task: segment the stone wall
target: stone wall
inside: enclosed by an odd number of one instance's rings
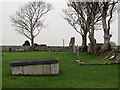
[[[31,49],[30,48],[30,46],[2,46],[2,51],[23,51]]]
[[[38,51],[48,51],[59,52],[66,51],[70,51],[70,48],[68,46],[62,47],[64,46],[35,46],[35,50]],[[30,50],[31,47],[29,46],[0,46],[1,50],[4,51],[26,51]]]
[[[67,51],[71,51],[70,47],[68,46],[62,47],[64,46],[36,46],[35,49],[37,51],[47,51],[58,52]],[[28,51],[30,48],[30,46],[0,46],[0,51]],[[120,51],[120,46],[114,46],[113,45],[112,50],[119,51]],[[89,45],[88,47],[88,53],[89,51]],[[80,49],[81,51],[81,46],[79,47]],[[99,46],[102,46],[100,43]]]

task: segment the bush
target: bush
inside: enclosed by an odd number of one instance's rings
[[[30,44],[28,40],[26,40],[22,46],[30,46]]]

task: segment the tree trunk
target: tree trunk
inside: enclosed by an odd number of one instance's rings
[[[96,51],[97,47],[96,44],[96,40],[93,35],[93,34],[90,33],[89,35],[90,45],[90,52],[93,53],[97,53],[97,49]]]
[[[82,51],[88,52],[87,51],[87,33],[84,33],[84,35],[82,35]]]
[[[34,46],[34,39],[35,38],[31,37],[31,51],[34,51],[35,47]]]
[[[34,46],[34,38],[31,38],[31,46]]]
[[[105,14],[102,18],[102,21],[104,34],[103,39],[104,37],[104,43],[100,51],[100,53],[103,53],[110,50],[110,39],[112,35],[110,33],[108,28],[107,27],[106,19]]]
[[[33,52],[35,48],[34,47],[34,39],[32,27],[31,28],[31,49]]]
[[[90,32],[89,33],[90,46],[90,52],[93,53],[97,53],[97,49],[96,40],[94,37],[94,22],[92,22],[92,26],[90,27],[92,27]]]
[[[106,20],[107,19],[107,11],[108,11],[108,8],[107,5],[105,7],[107,7],[103,9],[103,14],[102,14],[102,26],[103,26],[104,35],[103,38],[104,38],[104,43],[100,51],[101,54],[104,54],[104,52],[109,51],[110,50],[110,39],[112,35],[110,34],[110,21],[108,20],[109,23],[108,23],[109,25],[108,26]],[[112,17],[111,17],[112,18]],[[109,27],[108,27],[109,26]]]

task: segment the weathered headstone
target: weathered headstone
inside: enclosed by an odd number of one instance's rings
[[[77,54],[77,60],[80,60],[79,55],[79,46],[77,44],[77,52],[76,50]]]
[[[75,37],[72,37],[69,44],[70,50],[74,53],[76,53],[76,49],[75,42]]]
[[[2,56],[2,52],[0,52],[0,56]]]

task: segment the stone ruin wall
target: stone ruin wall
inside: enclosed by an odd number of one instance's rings
[[[66,46],[65,47],[61,46],[35,46],[35,50],[38,51],[49,51],[58,52],[67,51],[65,52],[70,51],[70,48]],[[0,51],[26,51],[30,50],[30,46],[0,46]]]
[[[70,47],[68,46],[62,47],[64,46],[37,46],[34,48],[38,51],[46,51],[59,52],[64,52],[71,51]],[[10,51],[11,48],[11,51],[28,51],[30,48],[30,46],[0,46],[0,51]],[[120,46],[116,46],[112,47],[112,50],[119,51],[120,51]],[[88,47],[88,53],[89,51],[89,45]],[[81,45],[79,48],[81,49]]]

